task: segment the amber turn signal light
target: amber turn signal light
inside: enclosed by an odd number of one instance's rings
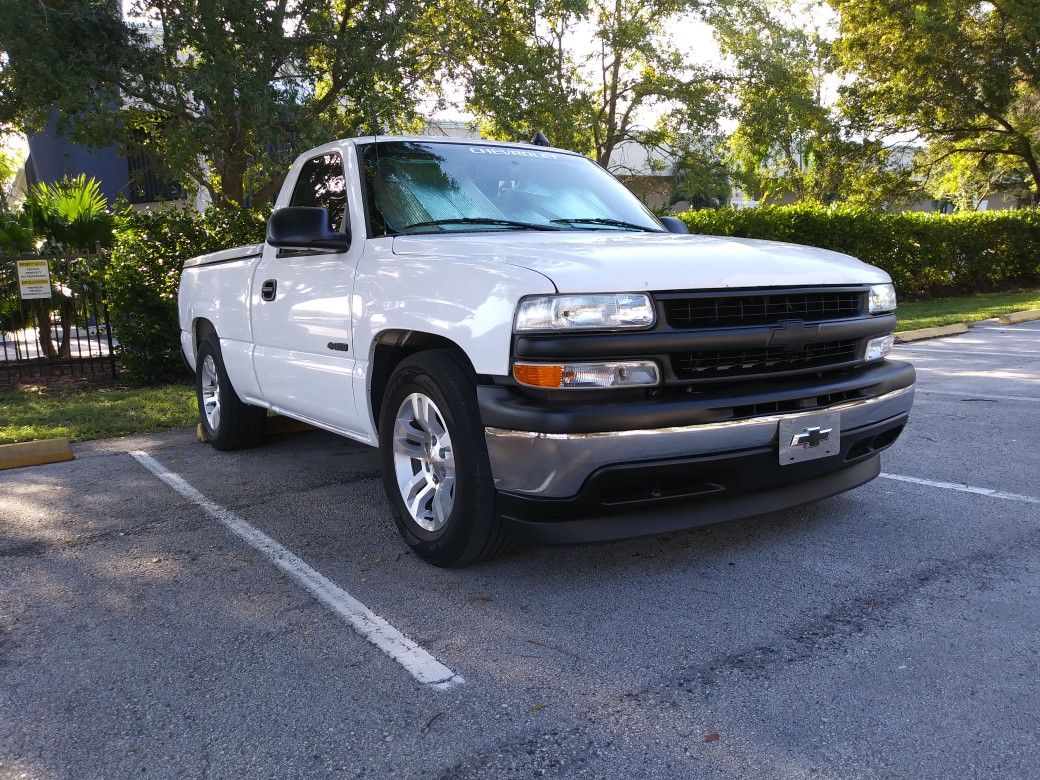
[[[531,386],[549,388],[560,388],[564,370],[563,365],[552,365],[516,363],[513,368],[514,378],[520,383]]]

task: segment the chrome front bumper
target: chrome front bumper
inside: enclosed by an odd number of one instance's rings
[[[741,420],[657,429],[575,434],[541,433],[485,427],[485,436],[496,487],[501,491],[523,496],[552,499],[574,496],[592,473],[605,466],[730,452],[777,444],[779,422],[817,414],[823,411],[840,413],[842,431],[852,430],[908,413],[913,403],[914,388],[910,386],[873,398],[850,402],[808,412],[758,417]]]

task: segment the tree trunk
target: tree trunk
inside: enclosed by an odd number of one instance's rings
[[[61,340],[58,349],[58,357],[71,358],[71,329],[73,324],[75,311],[71,300],[63,300],[60,307],[60,316]]]
[[[1030,148],[1023,156],[1024,159],[1029,169],[1031,177],[1033,181],[1032,202],[1034,207],[1040,207],[1040,164]]]
[[[59,356],[52,339],[49,305],[50,300],[39,300],[35,302],[34,311],[36,317],[38,338],[40,344],[42,355],[51,360],[57,359]]]

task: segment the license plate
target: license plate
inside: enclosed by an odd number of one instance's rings
[[[840,453],[840,412],[823,412],[782,419],[779,423],[779,464],[786,465],[836,455]]]

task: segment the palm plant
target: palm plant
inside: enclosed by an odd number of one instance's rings
[[[112,218],[98,180],[81,175],[50,184],[41,183],[30,188],[22,208],[34,233],[44,239],[47,249],[74,251],[88,251],[98,244],[107,245],[112,238]]]
[[[41,183],[30,188],[18,214],[9,216],[8,223],[0,225],[3,234],[0,238],[5,251],[29,251],[35,247],[45,254],[85,253],[100,245],[109,245],[112,239],[113,220],[98,181],[81,174],[51,184]],[[74,296],[80,292],[83,283],[81,265],[70,259],[60,265],[64,273],[51,274],[55,283],[51,301],[33,301],[42,352],[51,358],[67,357],[70,352],[70,335],[75,317]],[[51,309],[56,305],[60,312],[61,335],[57,347],[53,342],[49,325]]]

